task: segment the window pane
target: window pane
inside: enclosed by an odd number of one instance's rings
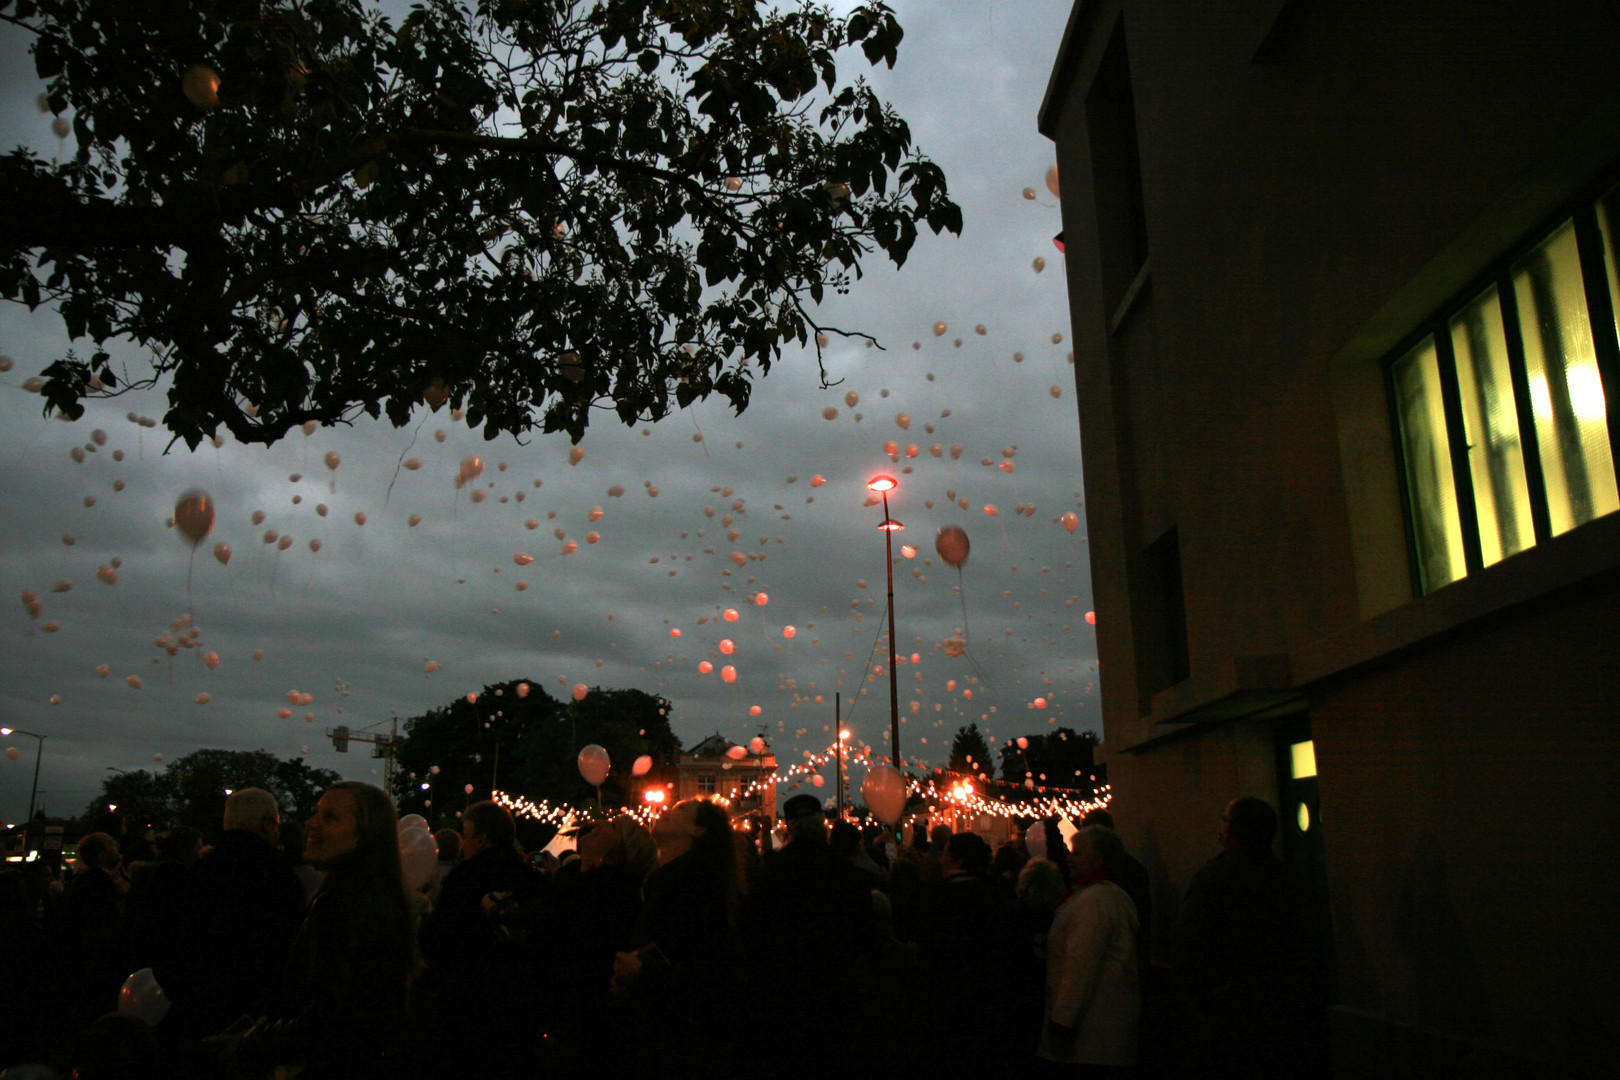
[[[1498,292],[1493,286],[1452,320],[1451,329],[1484,565],[1489,565],[1534,544],[1534,532]]]
[[[1611,302],[1611,310],[1614,314],[1616,332],[1620,335],[1620,278],[1617,266],[1615,228],[1620,225],[1620,186],[1616,186],[1602,198],[1597,205],[1597,216],[1603,240],[1604,257]]]
[[[1425,593],[1466,575],[1461,526],[1452,476],[1451,458],[1446,431],[1435,345],[1430,337],[1395,364],[1393,371],[1419,567],[1421,591]]]
[[[1620,507],[1606,423],[1606,405],[1596,360],[1580,270],[1573,223],[1566,223],[1513,269],[1513,284],[1519,312],[1541,464],[1546,483],[1552,532],[1556,535]]]

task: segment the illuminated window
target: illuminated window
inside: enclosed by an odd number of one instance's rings
[[[717,782],[717,777],[713,774],[699,774],[697,781],[698,790],[701,795],[710,796],[716,794],[718,789]]]
[[[1424,594],[1594,519],[1620,509],[1605,388],[1605,372],[1612,386],[1620,361],[1620,291],[1614,233],[1620,211],[1619,186],[1594,202],[1588,201],[1419,328],[1389,363],[1389,388],[1397,425],[1416,591]]]
[[[1299,780],[1316,777],[1317,772],[1314,751],[1314,741],[1308,740],[1290,745],[1290,772],[1292,780]]]

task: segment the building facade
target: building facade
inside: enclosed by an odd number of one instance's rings
[[[759,754],[715,734],[682,751],[676,764],[674,786],[676,801],[699,796],[723,801],[733,818],[757,817],[767,831],[774,826],[776,813],[776,758],[767,744]]]
[[[1185,886],[1214,849],[1220,811],[1236,795],[1263,795],[1280,808],[1283,850],[1312,887],[1331,964],[1335,1069],[1341,1076],[1608,1075],[1620,1050],[1620,891],[1614,887],[1620,718],[1620,519],[1614,462],[1620,436],[1620,294],[1615,234],[1620,222],[1620,8],[1605,2],[1352,4],[1338,0],[1258,0],[1252,5],[1080,0],[1070,17],[1038,123],[1057,148],[1109,773],[1121,835],[1152,872],[1157,943],[1166,945]]]

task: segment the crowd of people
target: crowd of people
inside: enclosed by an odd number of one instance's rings
[[[284,822],[274,797],[256,788],[231,794],[216,842],[180,825],[147,844],[102,830],[80,838],[75,873],[60,885],[37,863],[1,874],[0,1063],[6,1078],[217,1077],[402,1078],[576,1076],[726,1077],[763,1067],[948,1075],[1039,1069],[1071,1075],[1134,1075],[1152,1033],[1141,1021],[1153,919],[1147,871],[1126,850],[1101,809],[1065,840],[1055,821],[1035,821],[994,850],[981,836],[941,825],[900,845],[891,831],[828,818],[814,795],[787,799],[777,836],[736,828],[722,804],[697,798],[675,804],[648,828],[628,815],[583,828],[563,860],[527,856],[504,806],[477,802],[436,837],[440,862],[422,885],[406,884],[393,802],[377,787],[347,780],[327,790],[307,824]],[[1222,820],[1222,853],[1194,878],[1173,928],[1171,955],[1180,997],[1196,1022],[1203,1076],[1308,1076],[1317,1070],[1319,996],[1300,883],[1270,851],[1277,817],[1261,799],[1236,799]]]

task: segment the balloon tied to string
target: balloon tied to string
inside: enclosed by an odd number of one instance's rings
[[[960,654],[967,657],[981,680],[988,685],[989,681],[973,656],[968,650],[967,637],[968,616],[963,569],[969,557],[971,545],[967,533],[958,525],[946,525],[937,531],[935,543],[936,552],[943,561],[957,570],[959,579],[957,590],[963,613],[963,628],[960,634],[946,644],[959,646]],[[954,649],[948,648],[948,654],[956,654]]]

